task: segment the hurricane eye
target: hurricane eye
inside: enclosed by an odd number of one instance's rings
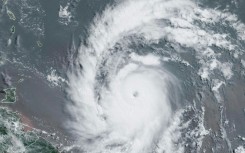
[[[102,0],[94,5],[97,6],[89,9],[97,8],[88,20],[85,25],[80,27],[82,33],[73,35],[83,39],[80,43],[74,40],[74,45],[78,44],[74,52],[68,47],[69,63],[66,70],[64,85],[66,102],[64,107],[70,115],[65,124],[67,130],[77,138],[75,146],[80,147],[80,152],[97,153],[175,153],[212,151],[217,152],[233,150],[233,146],[244,145],[236,138],[244,128],[245,122],[240,122],[241,106],[245,108],[240,90],[244,87],[245,65],[245,22],[240,19],[240,14],[232,9],[238,8],[235,3],[239,4],[238,0],[232,0],[219,3],[205,0],[114,0],[107,2]],[[232,105],[234,100],[237,100],[236,105],[240,112],[235,115],[230,115],[236,108]],[[51,75],[51,79],[59,83],[59,76]],[[218,143],[214,142],[209,138],[219,139]],[[234,88],[237,81],[239,85],[239,89]],[[236,117],[238,125],[234,128]],[[224,139],[223,133],[228,132]]]
[[[137,98],[139,95],[138,91],[134,91],[133,96],[135,98]]]

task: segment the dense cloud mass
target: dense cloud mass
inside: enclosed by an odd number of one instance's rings
[[[223,101],[219,94],[219,89],[225,82],[233,77],[233,64],[228,60],[221,60],[226,52],[237,59],[239,54],[243,54],[243,48],[241,44],[245,38],[244,31],[245,25],[238,20],[236,16],[228,12],[201,7],[197,2],[189,0],[127,0],[119,1],[113,5],[107,6],[103,12],[95,17],[88,30],[88,36],[80,46],[78,55],[75,60],[76,65],[68,72],[69,84],[68,94],[71,101],[66,107],[71,115],[71,120],[66,121],[66,125],[78,139],[77,145],[82,151],[93,153],[144,153],[152,152],[161,153],[184,152],[188,149],[199,152],[201,148],[204,136],[209,134],[209,129],[205,129],[203,121],[205,110],[202,106],[198,109],[193,109],[195,100],[185,99],[182,84],[191,76],[199,78],[201,82],[212,81],[211,88],[218,102]],[[172,69],[169,63],[182,65],[188,74],[184,76]],[[193,59],[192,63],[184,58],[184,54]],[[187,114],[194,117],[184,118]],[[194,86],[199,83],[189,83]],[[234,35],[228,31],[234,31]],[[188,146],[186,142],[193,144]]]

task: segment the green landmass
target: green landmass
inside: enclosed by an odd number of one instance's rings
[[[40,42],[42,41],[37,41],[37,43],[38,47],[42,47],[44,45]]]
[[[10,31],[13,35],[15,32],[15,26],[14,25],[10,28]]]
[[[5,94],[5,98],[0,102],[5,103],[15,103],[16,101],[16,88],[6,88],[8,89],[3,89],[3,90]]]
[[[58,153],[59,151],[50,143],[44,139],[39,136],[37,132],[32,131],[26,132],[24,130],[24,126],[21,124],[20,119],[18,113],[14,112],[11,111],[6,108],[2,107],[0,107],[0,153],[30,153]]]
[[[8,9],[7,8],[7,13],[9,17],[10,20],[16,20],[16,18],[13,12]]]
[[[1,0],[3,1],[3,5],[6,5],[8,1],[9,0]]]

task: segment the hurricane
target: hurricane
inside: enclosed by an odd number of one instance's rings
[[[211,127],[205,126],[204,118],[208,103],[214,103],[221,106],[224,100],[220,94],[220,87],[224,86],[234,77],[232,60],[239,60],[244,51],[243,45],[245,37],[244,31],[245,25],[232,13],[226,10],[205,7],[200,1],[188,0],[119,0],[110,4],[101,12],[96,14],[92,22],[87,29],[87,35],[82,40],[76,56],[72,57],[73,63],[68,72],[68,86],[67,93],[69,101],[66,105],[66,110],[70,115],[70,119],[65,121],[65,126],[77,138],[76,145],[82,152],[95,153],[148,153],[197,152],[204,151],[202,147],[206,136],[212,135]],[[225,135],[222,117],[219,124],[223,139],[218,141],[225,141],[230,147],[230,141]],[[207,94],[206,89],[213,92],[215,102],[204,100]],[[232,59],[224,58],[228,55],[232,56]]]

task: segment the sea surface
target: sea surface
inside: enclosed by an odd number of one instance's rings
[[[245,0],[239,0],[93,0],[0,0],[0,7],[0,137],[0,152],[15,153],[35,152],[122,153],[187,153],[191,152],[220,153],[232,152],[239,153],[245,153],[245,11]]]

